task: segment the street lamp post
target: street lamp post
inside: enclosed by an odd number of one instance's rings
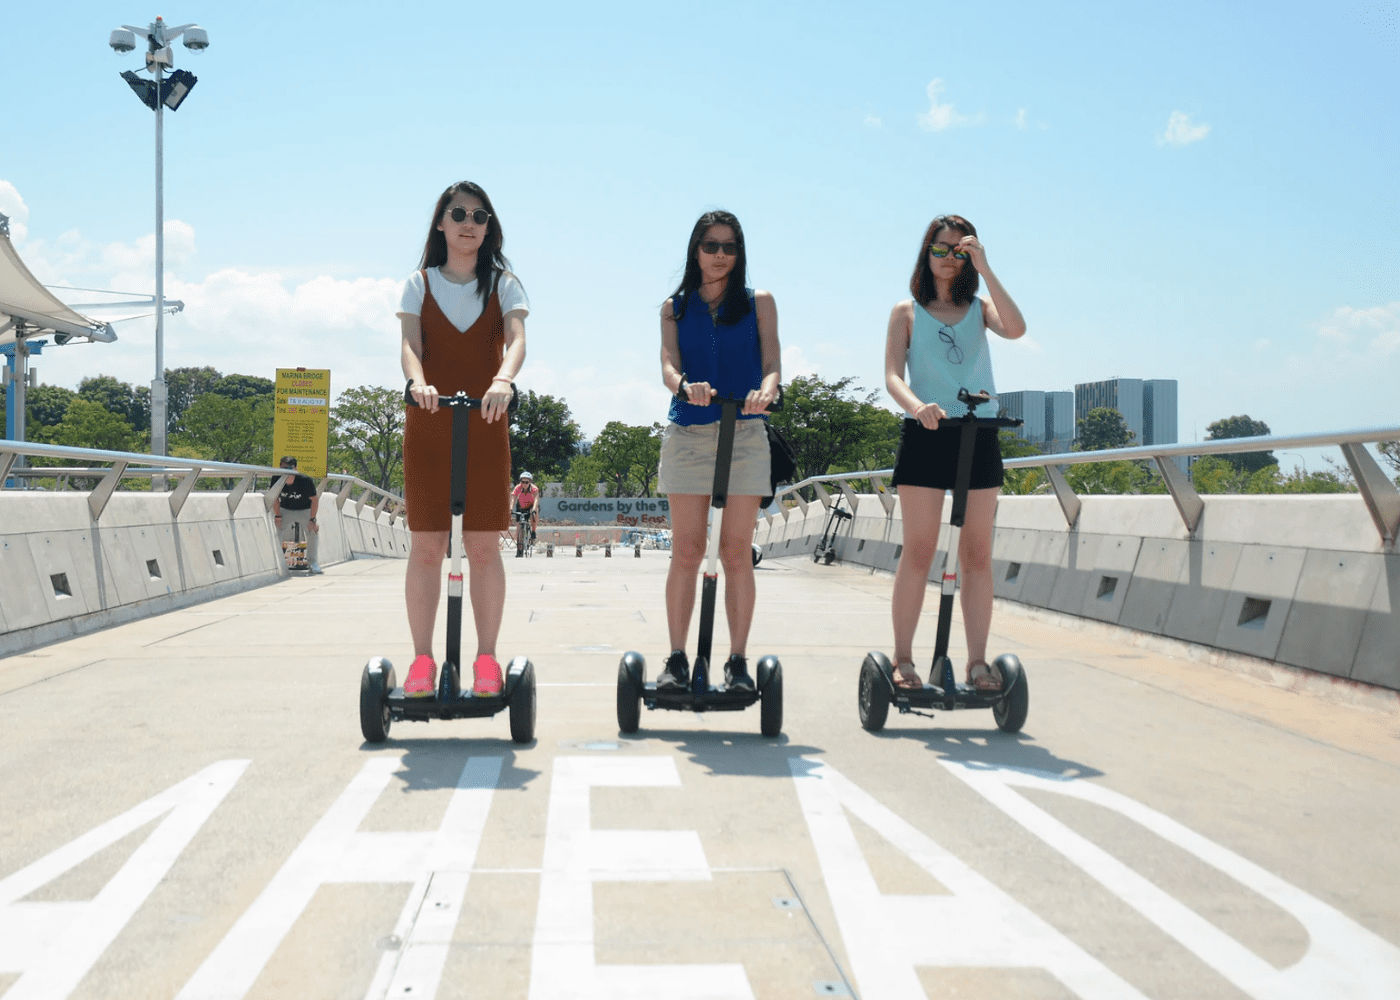
[[[108,44],[119,54],[134,51],[137,37],[146,39],[148,47],[145,54],[146,70],[154,76],[153,84],[128,71],[121,74],[140,99],[155,111],[155,250],[156,254],[155,275],[155,377],[151,384],[151,454],[166,455],[167,405],[167,385],[164,377],[163,336],[164,299],[163,294],[163,111],[166,107],[176,111],[196,81],[193,74],[173,69],[172,42],[183,34],[183,46],[194,51],[203,51],[209,44],[207,32],[194,23],[171,28],[158,18],[145,28],[125,24],[111,33]],[[168,79],[163,73],[172,70]]]

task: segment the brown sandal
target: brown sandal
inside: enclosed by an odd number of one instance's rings
[[[912,659],[904,659],[897,662],[893,678],[896,687],[900,688],[917,690],[922,689],[923,684],[916,671],[916,667]]]
[[[999,669],[983,660],[968,664],[967,683],[976,690],[983,693],[996,693],[1002,691],[1004,680]]]

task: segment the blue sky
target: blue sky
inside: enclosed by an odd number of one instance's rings
[[[417,262],[434,198],[449,182],[472,178],[489,190],[505,228],[507,250],[533,301],[522,386],[565,397],[589,436],[612,418],[638,424],[665,419],[656,312],[678,278],[689,228],[704,209],[734,210],[746,227],[751,283],[776,295],[786,377],[809,371],[881,390],[885,321],[906,288],[924,225],[935,214],[958,211],[976,223],[994,268],[1027,316],[1029,336],[994,348],[998,389],[1057,389],[1113,375],[1180,380],[1180,439],[1204,438],[1209,421],[1244,412],[1282,433],[1397,423],[1400,370],[1400,81],[1395,4],[1005,3],[185,4],[175,7],[11,0],[0,11],[7,52],[0,200],[26,263],[46,282],[150,292],[153,288],[153,119],[117,75],[139,63],[105,44],[119,23],[200,23],[212,44],[202,55],[176,45],[176,65],[200,76],[184,107],[166,115],[167,294],[188,303],[166,326],[166,362],[270,376],[277,366],[330,367],[334,388],[400,384],[396,308],[400,283]],[[147,383],[153,374],[153,321],[119,323],[119,343],[51,349],[36,361],[43,382],[72,386],[98,372]]]

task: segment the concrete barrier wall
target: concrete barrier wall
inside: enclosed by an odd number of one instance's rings
[[[1004,599],[1400,690],[1400,554],[1385,552],[1364,503],[1355,495],[1315,496],[1210,496],[1194,537],[1189,535],[1169,496],[1085,496],[1077,525],[1068,529],[1056,498],[1005,496],[999,500],[993,548],[994,594]],[[902,519],[898,500],[887,514],[876,495],[859,495],[854,518],[842,525],[835,550],[840,560],[891,572],[897,567],[902,542]],[[805,514],[798,508],[759,523],[755,540],[769,557],[811,556],[829,518],[821,503],[812,503]],[[947,557],[944,532],[929,577],[936,580]],[[945,525],[952,500],[945,498]]]
[[[90,516],[86,493],[0,492],[0,656],[123,622],[262,586],[288,576],[272,520],[261,495],[247,494],[230,515],[226,493],[192,493],[177,518],[171,514],[167,494],[115,492],[97,523]],[[409,539],[406,524],[349,504],[337,511],[332,494],[325,494],[318,511],[319,557],[322,566],[364,557],[407,558]]]

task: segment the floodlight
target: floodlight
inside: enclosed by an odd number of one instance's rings
[[[174,70],[166,80],[161,82],[162,102],[166,107],[173,111],[177,110],[198,79],[193,74],[183,70]]]
[[[136,37],[133,31],[124,28],[111,31],[109,42],[109,46],[120,54],[133,51],[135,47]]]
[[[196,51],[201,51],[207,48],[209,44],[208,36],[206,30],[196,25],[192,25],[185,29],[183,43],[186,48]]]

